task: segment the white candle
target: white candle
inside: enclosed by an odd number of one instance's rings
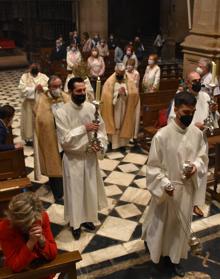
[[[101,87],[101,82],[100,77],[97,78],[96,87],[96,101],[100,101],[100,97]]]
[[[191,5],[190,0],[187,0],[187,4],[188,18],[188,25],[189,29],[192,29],[191,16]]]
[[[214,84],[215,84],[216,76],[216,64],[213,60],[212,62],[212,79],[211,83]]]

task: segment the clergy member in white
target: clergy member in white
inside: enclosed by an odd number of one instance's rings
[[[200,186],[201,179],[207,170],[206,166],[208,159],[206,149],[206,145],[203,139],[203,133],[194,125],[190,125],[195,111],[196,99],[193,95],[188,92],[181,92],[175,96],[175,108],[176,118],[172,120],[167,126],[159,130],[152,140],[147,166],[146,176],[148,189],[152,195],[152,197],[148,212],[143,224],[142,233],[142,237],[146,242],[150,252],[151,259],[155,264],[159,263],[161,255],[162,256],[177,275],[183,277],[184,271],[180,264],[180,260],[187,257],[189,249],[188,243],[190,236],[190,230],[195,193]],[[187,160],[191,168],[187,171],[183,172],[183,165]]]
[[[91,151],[90,142],[92,134],[97,130],[98,136],[104,150],[107,148],[107,137],[103,120],[100,118],[100,124],[93,123],[94,118],[95,108],[91,103],[85,102],[86,96],[86,87],[82,78],[71,78],[68,84],[69,89],[73,88],[71,94],[72,101],[66,104],[55,112],[55,116],[58,136],[59,141],[64,151],[63,162],[64,205],[64,215],[65,219],[70,225],[72,229],[72,233],[75,239],[79,239],[81,232],[81,226],[88,230],[95,230],[94,223],[98,221],[98,211],[106,207],[107,203],[103,182],[98,163],[98,157],[101,151],[98,146],[93,146]]]
[[[201,58],[198,62],[198,67],[196,68],[196,72],[198,72],[200,74],[201,78],[202,89],[201,90],[209,94],[211,93],[211,89],[210,85],[212,81],[212,72],[211,74],[212,63],[209,59],[205,58]],[[213,93],[214,93],[214,96],[220,95],[219,83],[216,77],[215,82],[216,86]]]
[[[19,89],[21,93],[22,102],[21,113],[21,135],[22,139],[26,141],[27,145],[31,143],[33,139],[33,122],[34,124],[33,115],[33,110],[34,106],[37,96],[37,94],[48,91],[47,83],[48,85],[48,80],[49,78],[44,74],[40,72],[40,68],[38,64],[34,63],[30,65],[29,70],[28,72],[23,74],[19,82],[18,90]]]
[[[208,102],[210,101],[210,96],[205,92],[201,91],[201,81],[200,83],[201,78],[199,74],[196,72],[192,72],[188,74],[187,84],[189,92],[195,96],[197,100],[196,109],[192,122],[200,129],[205,132],[204,133],[204,139],[207,143],[206,139],[205,128],[206,128],[204,122],[207,117],[208,117],[209,111],[209,106]],[[203,216],[203,212],[202,211],[199,207],[203,206],[205,203],[206,190],[207,180],[207,173],[206,173],[203,178],[203,182],[201,186],[198,190],[196,194],[195,201],[194,213],[201,217]],[[218,123],[219,119],[219,114],[217,110],[217,106],[212,106],[212,115],[214,119],[214,124],[215,128],[219,127]],[[174,107],[174,103],[173,103],[169,116],[168,122],[175,117]],[[208,152],[208,143],[207,145],[207,154]],[[207,171],[208,169],[208,162],[207,164]]]

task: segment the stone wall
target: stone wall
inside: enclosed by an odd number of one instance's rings
[[[108,33],[108,1],[106,0],[82,0],[80,1],[79,10],[79,17],[80,21],[79,26],[81,35],[84,31],[88,32],[92,37],[95,33],[99,33],[101,37],[103,37],[107,39]]]

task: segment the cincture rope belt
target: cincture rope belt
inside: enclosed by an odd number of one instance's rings
[[[202,247],[201,246],[200,240],[195,236],[195,234],[191,228],[191,222],[187,220],[180,208],[177,205],[172,197],[171,198],[171,203],[172,203],[175,210],[174,210],[176,214],[178,220],[181,226],[187,240],[189,245],[193,252],[197,252],[201,251]],[[190,240],[188,240],[189,236],[189,232],[191,235]]]

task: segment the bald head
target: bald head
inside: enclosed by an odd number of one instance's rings
[[[126,69],[124,64],[122,63],[117,63],[115,67],[115,71],[116,77],[118,80],[123,80],[125,73],[125,69]]]
[[[201,90],[201,78],[200,74],[194,71],[193,71],[188,74],[187,84],[190,92],[194,94],[195,95],[197,95],[200,90]]]
[[[195,71],[193,71],[189,73],[188,76],[188,81],[191,82],[194,80],[200,80],[201,78],[200,74]]]

